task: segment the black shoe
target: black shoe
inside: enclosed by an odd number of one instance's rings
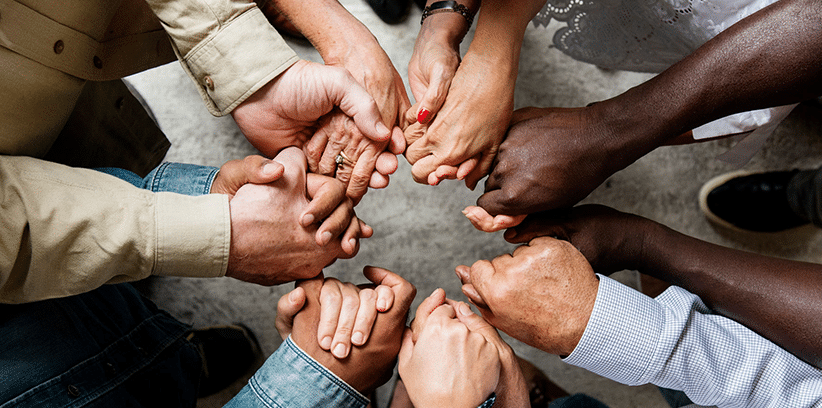
[[[787,188],[789,182],[799,170],[755,173],[739,172],[721,175],[707,182],[702,188],[699,195],[700,207],[710,221],[736,231],[759,232],[780,232],[808,224],[810,222],[801,218],[791,209],[788,201]]]
[[[388,24],[396,24],[402,22],[406,16],[409,10],[410,0],[367,0],[367,2],[381,20]]]
[[[227,387],[240,378],[250,370],[261,353],[259,345],[255,336],[248,327],[239,324],[233,325],[213,327],[192,331],[186,338],[197,347],[203,362],[203,369],[201,373],[198,399],[218,392]]]

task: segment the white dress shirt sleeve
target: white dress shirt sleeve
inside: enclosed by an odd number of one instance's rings
[[[582,339],[566,362],[627,385],[640,385],[648,383],[685,392],[696,404],[726,407],[822,407],[822,371],[806,363],[737,322],[712,313],[697,296],[679,287],[671,287],[654,300],[605,276],[599,276],[600,282],[596,303]]]

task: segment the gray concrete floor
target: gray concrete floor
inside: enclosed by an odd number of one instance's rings
[[[364,265],[382,266],[399,273],[417,286],[419,294],[414,306],[437,287],[443,287],[450,297],[464,300],[453,267],[496,256],[514,249],[498,235],[476,232],[460,211],[475,202],[482,189],[473,192],[456,182],[445,182],[436,187],[415,184],[410,176],[410,166],[401,158],[399,169],[386,189],[369,192],[356,209],[359,216],[375,228],[374,237],[361,243],[361,251],[354,259],[338,261],[324,272],[345,281],[364,282],[361,272]],[[704,218],[698,209],[697,194],[704,181],[734,168],[713,158],[733,144],[727,140],[688,146],[660,148],[612,177],[585,200],[646,216],[682,232],[718,244],[784,257],[819,262],[821,233],[811,228],[790,235],[740,236],[715,229]],[[129,81],[143,94],[173,145],[166,160],[216,166],[255,153],[229,117],[215,118],[208,114],[191,82],[176,62],[130,77]],[[152,296],[158,304],[182,320],[197,327],[242,321],[256,332],[266,355],[277,349],[280,339],[273,325],[277,299],[294,286],[262,287],[230,279],[186,279],[162,278],[152,282]],[[516,106],[579,106],[613,96],[651,77],[645,74],[603,71],[571,59],[551,48],[551,38],[557,23],[547,29],[529,27],[524,43],[516,96]],[[812,168],[822,163],[822,145],[818,142],[822,129],[822,111],[817,104],[801,105],[745,168],[752,169]],[[654,386],[627,387],[565,364],[553,357],[508,338],[517,353],[538,365],[555,382],[570,392],[585,392],[615,408],[667,406]],[[374,32],[404,79],[418,29],[419,10],[412,7],[411,16],[402,24],[391,26],[382,23],[362,0],[342,0],[343,4]],[[292,43],[304,59],[320,62],[318,54],[306,44]],[[637,285],[636,274],[628,271],[620,273],[622,282]],[[200,404],[217,407],[229,392]],[[384,401],[391,391],[386,387],[380,388],[379,401]]]

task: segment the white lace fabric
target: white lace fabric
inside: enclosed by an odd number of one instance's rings
[[[709,39],[733,24],[776,0],[548,0],[541,10],[533,20],[535,26],[547,26],[551,19],[566,23],[554,35],[553,42],[558,49],[575,59],[593,64],[603,68],[647,72],[660,72],[692,52]]]
[[[546,26],[553,19],[565,24],[554,33],[553,42],[557,49],[577,60],[593,64],[601,68],[656,73],[661,72],[691,53],[707,41],[740,20],[778,0],[548,0],[533,20],[535,27]],[[738,114],[723,118],[694,129],[695,139],[705,139],[748,131],[748,136],[718,158],[737,166],[743,166],[759,150],[776,127],[796,105],[791,105]]]

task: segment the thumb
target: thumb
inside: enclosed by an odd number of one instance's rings
[[[322,73],[327,94],[334,105],[339,106],[344,113],[353,119],[359,130],[369,139],[380,142],[387,141],[391,136],[391,132],[383,121],[377,104],[373,98],[345,69],[318,65],[317,69],[323,69],[327,71]]]
[[[492,326],[482,317],[473,312],[468,304],[461,302],[455,302],[454,308],[456,311],[456,315],[459,321],[463,323],[470,331],[479,333],[487,338],[490,336],[498,336],[496,329]]]
[[[243,165],[248,182],[256,184],[267,184],[275,181],[283,175],[285,168],[282,163],[267,159],[261,156],[254,155],[244,159]]]
[[[283,340],[288,337],[292,331],[294,318],[306,303],[306,295],[305,290],[301,287],[296,287],[295,289],[280,298],[277,305],[277,314],[275,320],[275,327],[280,334]]]
[[[414,342],[413,344],[411,328],[410,330],[407,326],[404,330],[403,335],[401,346],[398,356],[398,368],[400,371],[404,371],[404,367],[409,363],[413,354]]]
[[[424,124],[430,122],[440,109],[444,103],[451,84],[451,76],[445,74],[445,70],[441,65],[433,76],[421,101],[419,101],[417,112],[417,122]]]

